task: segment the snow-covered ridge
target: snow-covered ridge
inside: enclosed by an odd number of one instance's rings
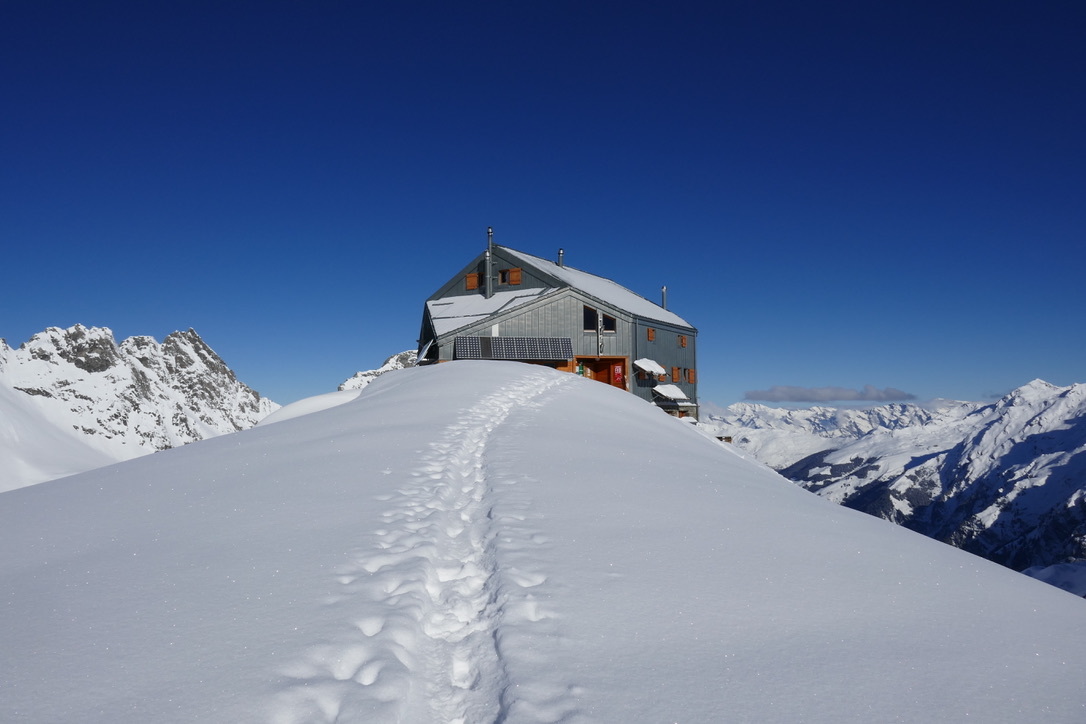
[[[802,722],[1074,722],[1086,711],[1086,631],[1082,599],[898,527],[809,495],[775,473],[624,391],[542,367],[504,362],[463,361],[384,374],[345,404],[83,474],[0,494],[0,682],[0,721],[44,722],[349,724],[356,722]]]
[[[796,482],[826,498],[906,526],[1018,570],[1086,560],[1086,384],[1059,387],[1037,379],[990,404],[945,402],[927,408],[903,403],[863,410],[810,409],[783,410],[742,403],[727,408],[726,414],[707,420],[716,434],[732,436],[734,443]]]
[[[0,469],[0,491],[226,433],[249,428],[279,406],[240,382],[219,356],[192,329],[170,333],[161,344],[149,336],[132,336],[118,344],[109,328],[74,326],[68,329],[48,328],[14,350],[0,339],[0,388],[5,388],[0,403],[12,422],[0,429],[0,446],[9,462]],[[47,438],[51,444],[38,444]]]
[[[388,372],[414,366],[417,359],[417,350],[407,350],[388,357],[378,369],[357,372],[338,387],[338,391],[361,390],[379,376]]]

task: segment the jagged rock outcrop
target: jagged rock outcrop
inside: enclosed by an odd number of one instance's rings
[[[48,328],[14,350],[0,339],[0,384],[32,399],[4,397],[20,407],[20,419],[40,418],[40,424],[78,432],[82,438],[114,460],[165,449],[221,434],[249,428],[279,406],[240,382],[219,356],[192,329],[172,333],[160,344],[149,336],[131,337],[118,344],[110,329],[77,325],[67,329]],[[17,487],[8,480],[2,488]]]
[[[377,369],[357,372],[338,387],[338,391],[361,389],[382,374],[391,371],[415,366],[417,358],[417,350],[407,350],[394,355],[386,359],[382,366]]]

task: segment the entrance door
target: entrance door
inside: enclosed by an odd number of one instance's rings
[[[601,358],[589,357],[581,357],[576,360],[578,373],[586,377],[623,389],[627,389],[627,365],[625,357],[605,357]]]

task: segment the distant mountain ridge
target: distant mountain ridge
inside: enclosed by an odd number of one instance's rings
[[[338,391],[361,390],[379,376],[388,372],[415,366],[417,358],[417,350],[411,349],[392,355],[385,360],[381,367],[373,370],[359,371],[339,385]]]
[[[109,328],[76,325],[67,329],[50,327],[14,349],[0,339],[0,387],[8,388],[0,402],[21,425],[9,424],[0,430],[0,444],[22,472],[0,471],[0,491],[77,471],[82,453],[68,456],[69,462],[60,465],[47,458],[67,456],[63,442],[51,444],[52,450],[36,450],[34,436],[46,429],[51,439],[67,441],[77,448],[94,450],[83,469],[248,428],[280,406],[240,382],[222,359],[192,329],[170,333],[161,344],[149,336],[133,336],[118,344]]]
[[[1037,379],[991,404],[941,401],[932,406],[897,404],[862,410],[823,408],[784,410],[746,403],[729,406],[724,415],[708,416],[707,425],[788,478],[827,499],[894,522],[1018,570],[1086,560],[1086,384],[1059,387]]]

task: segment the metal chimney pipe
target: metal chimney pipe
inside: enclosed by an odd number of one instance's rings
[[[661,306],[666,310],[667,308],[667,285],[663,285],[661,290],[662,294],[662,302]]]
[[[564,249],[560,248],[558,252],[558,259],[557,264],[560,268],[564,266]]]
[[[488,299],[492,297],[492,275],[493,277],[492,262],[493,232],[492,227],[488,227],[487,232],[488,237],[487,248],[485,255],[485,275],[484,296]]]

